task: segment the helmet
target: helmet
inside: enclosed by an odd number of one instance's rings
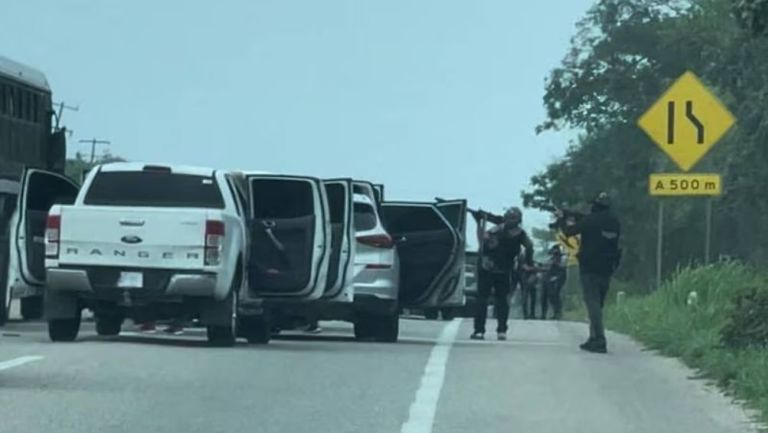
[[[505,222],[514,223],[518,224],[522,222],[522,211],[517,207],[511,207],[505,212],[504,217]]]

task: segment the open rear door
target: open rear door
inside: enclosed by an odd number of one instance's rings
[[[374,193],[375,197],[377,203],[380,204],[385,200],[385,194],[384,196],[385,189],[383,184],[375,184],[373,185],[374,189]]]
[[[44,239],[47,215],[52,205],[57,204],[73,204],[80,189],[76,183],[62,175],[44,170],[34,169],[25,169],[22,175],[17,206],[17,216],[13,230],[12,238],[18,266],[17,275],[27,286],[43,286],[45,279],[45,246]]]
[[[408,308],[425,308],[438,306],[441,293],[441,283],[451,268],[450,264],[459,242],[455,229],[433,203],[396,202],[383,202],[381,207],[384,221],[388,232],[398,243],[397,247],[400,265],[400,288],[399,297],[401,306]]]
[[[260,175],[245,175],[249,198],[248,228],[250,235],[248,266],[248,283],[251,294],[258,297],[291,300],[318,300],[325,292],[331,248],[330,218],[327,198],[323,182],[317,178],[298,176]]]
[[[467,204],[466,200],[439,201],[436,207],[451,225],[456,233],[457,242],[450,261],[449,262],[449,269],[444,278],[439,284],[441,293],[438,302],[440,307],[452,307],[464,305],[464,282],[466,238],[466,212]]]
[[[331,227],[331,245],[328,274],[323,299],[341,302],[352,302],[354,296],[352,280],[354,269],[351,262],[354,256],[355,240],[352,215],[353,205],[353,181],[349,179],[332,179],[324,181],[328,201]]]
[[[15,254],[15,248],[11,248],[11,226],[12,218],[18,206],[18,197],[20,190],[20,184],[18,180],[4,179],[0,179],[0,300],[3,302],[0,305],[0,327],[5,323],[10,306],[11,296],[11,292],[9,282],[9,275],[13,274],[10,268],[11,261],[11,254]]]

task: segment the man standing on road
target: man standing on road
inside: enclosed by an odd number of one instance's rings
[[[486,231],[485,227],[486,221],[484,217],[477,218],[477,234],[480,247],[480,265],[478,271],[478,290],[477,309],[474,322],[474,332],[470,338],[480,340],[484,339],[488,300],[493,292],[495,309],[498,324],[497,329],[497,336],[499,340],[506,340],[507,324],[509,312],[509,297],[511,290],[517,283],[518,277],[515,271],[517,260],[523,246],[525,250],[525,264],[532,269],[533,263],[533,245],[527,234],[520,226],[522,219],[522,213],[519,208],[513,207],[506,212],[502,223]]]
[[[562,301],[561,294],[566,278],[566,270],[561,249],[559,245],[553,245],[549,251],[549,261],[546,266],[544,273],[543,292],[541,300],[542,310],[541,319],[546,320],[549,306],[553,307],[554,313],[553,320],[560,320],[562,317]]]
[[[607,353],[607,346],[603,322],[603,307],[609,289],[611,277],[619,265],[621,254],[619,247],[620,229],[620,223],[611,210],[610,198],[607,193],[602,192],[593,200],[591,213],[576,221],[570,218],[566,220],[562,211],[557,211],[558,224],[563,232],[567,236],[581,235],[581,243],[578,257],[583,294],[588,313],[590,324],[590,338],[579,347],[583,350],[598,353]]]
[[[522,306],[523,318],[525,320],[531,320],[536,319],[536,311],[537,289],[539,282],[539,277],[538,270],[534,269],[526,268],[527,263],[524,262],[524,256],[522,252],[518,259],[518,276],[521,296],[520,297]]]

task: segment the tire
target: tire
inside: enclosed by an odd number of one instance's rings
[[[0,326],[4,326],[8,319],[10,312],[10,300],[6,301],[6,295],[4,290],[0,289],[0,304]]]
[[[354,327],[354,335],[357,340],[363,340],[372,338],[375,334],[373,327],[373,323],[370,316],[360,316],[355,319],[353,323]]]
[[[207,325],[207,338],[210,345],[216,347],[231,347],[235,345],[237,333],[237,296],[234,289],[232,289],[226,299],[217,304],[217,308],[224,308],[228,309],[225,313],[231,318],[229,324],[225,325]]]
[[[268,344],[273,333],[273,328],[267,316],[261,316],[245,317],[240,319],[239,328],[243,337],[245,337],[250,344]]]
[[[228,326],[207,326],[207,335],[208,341],[211,346],[218,347],[232,347],[235,343],[235,339],[232,328]]]
[[[428,320],[437,320],[439,316],[439,311],[438,309],[430,308],[431,309],[426,309],[424,312],[424,317]]]
[[[43,316],[43,296],[33,296],[29,297],[21,298],[21,315],[24,320],[40,320]]]
[[[123,316],[113,315],[97,315],[95,319],[96,323],[96,331],[99,336],[115,336],[120,334],[122,325],[124,320]]]
[[[456,310],[451,307],[441,308],[441,313],[442,319],[448,321],[453,320],[456,316]]]
[[[81,321],[81,315],[79,311],[75,318],[61,319],[52,319],[48,321],[48,331],[50,340],[54,342],[70,342],[75,341],[79,333]]]
[[[380,342],[393,343],[397,342],[399,334],[399,317],[396,313],[392,315],[377,317],[375,324],[376,340]]]

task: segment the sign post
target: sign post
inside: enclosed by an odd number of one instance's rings
[[[674,161],[682,173],[663,173],[651,174],[649,178],[649,193],[653,196],[700,196],[707,197],[704,262],[709,263],[711,251],[711,238],[712,197],[722,195],[722,180],[719,174],[700,174],[688,173],[711,149],[735,123],[735,118],[713,93],[707,89],[692,72],[686,72],[672,84],[669,88],[639,119],[638,125],[660,149]],[[661,285],[661,275],[663,244],[663,201],[660,199],[657,244],[657,287]]]
[[[664,202],[663,200],[659,200],[658,214],[657,231],[656,271],[656,288],[660,287],[662,282],[662,264],[663,242],[663,230],[664,208],[663,209]]]

